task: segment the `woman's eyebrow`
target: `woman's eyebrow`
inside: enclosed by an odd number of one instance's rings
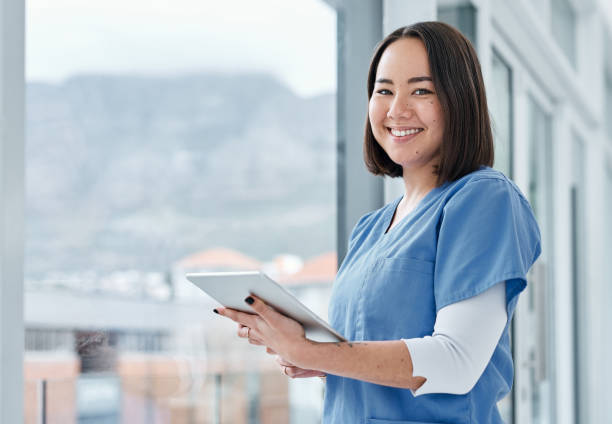
[[[407,83],[412,84],[410,83],[415,83],[425,81],[433,81],[431,77],[427,76],[419,76],[417,77],[413,77],[407,80]],[[393,84],[393,80],[386,78],[380,78],[375,81],[376,83],[389,84]]]
[[[411,78],[406,82],[410,83],[408,84],[413,83],[425,81],[432,81],[432,78],[428,76],[418,76],[420,77],[415,77]]]

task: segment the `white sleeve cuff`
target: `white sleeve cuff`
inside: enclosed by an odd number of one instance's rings
[[[413,367],[413,376],[420,376],[426,378],[426,382],[419,388],[411,392],[416,396],[432,393],[464,394],[470,391],[479,379],[490,360],[507,322],[507,315],[505,297],[505,281],[493,286],[477,296],[448,305],[440,310],[436,318],[433,335],[421,338],[403,339],[410,353]]]

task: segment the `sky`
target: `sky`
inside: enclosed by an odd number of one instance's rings
[[[262,71],[272,73],[287,84],[298,94],[306,97],[336,91],[336,12],[321,0],[128,0],[28,0],[26,14],[26,80],[31,81],[61,82],[72,75],[86,73],[157,75],[187,74],[205,70],[226,71]]]

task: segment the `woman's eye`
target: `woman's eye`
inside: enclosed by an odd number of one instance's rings
[[[429,90],[420,88],[421,89],[416,89],[413,94],[420,95],[424,95],[433,93]]]
[[[381,89],[376,92],[379,94],[386,95],[391,94],[390,90],[386,89]]]

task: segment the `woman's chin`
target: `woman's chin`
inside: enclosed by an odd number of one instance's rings
[[[439,165],[439,161],[437,157],[429,158],[413,158],[409,159],[403,158],[396,158],[390,157],[393,162],[402,167],[404,173],[417,170],[428,169],[435,171]]]

